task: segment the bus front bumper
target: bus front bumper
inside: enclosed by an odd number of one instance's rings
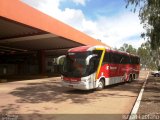
[[[71,83],[71,82],[62,81],[62,86],[65,87],[77,89],[84,90],[89,90],[90,89],[89,86],[89,82],[83,82],[83,81]]]

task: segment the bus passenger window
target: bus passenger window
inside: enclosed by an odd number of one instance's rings
[[[98,59],[100,59],[102,54],[102,50],[94,50],[93,53],[98,55]]]

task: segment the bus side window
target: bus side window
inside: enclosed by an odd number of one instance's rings
[[[140,64],[140,58],[138,58],[138,64]]]
[[[134,57],[132,55],[131,60],[131,64],[134,64]]]
[[[123,64],[124,57],[120,54],[120,59],[119,64]]]
[[[122,63],[122,64],[126,64],[127,63],[127,59],[125,55],[122,55],[123,58]]]
[[[130,64],[130,58],[127,54],[126,57],[127,59],[126,64]]]
[[[119,63],[123,61],[122,60],[121,61],[122,57],[120,54],[116,53],[111,53],[111,63],[116,64],[121,64]]]
[[[110,58],[112,59],[110,59],[112,64],[113,64],[117,63],[115,61],[115,53],[111,52]]]
[[[139,57],[135,57],[135,64],[139,64],[140,62],[140,58]]]
[[[98,55],[98,58],[99,60],[102,54],[102,50],[94,50],[93,53]]]
[[[112,64],[115,63],[114,60],[114,53],[111,53],[110,58],[110,60]]]
[[[96,59],[99,57],[94,57],[96,58],[92,58],[90,64],[90,71],[89,69],[90,73],[90,74],[96,71],[98,67],[98,61],[100,61]]]
[[[111,63],[110,58],[110,53],[109,52],[105,52],[104,58],[103,62],[106,63]]]

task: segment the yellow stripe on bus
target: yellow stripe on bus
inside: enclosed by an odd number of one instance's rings
[[[98,48],[95,50],[102,50],[103,51],[101,56],[98,68],[96,76],[96,79],[98,79],[98,75],[102,64],[105,53],[105,48]]]

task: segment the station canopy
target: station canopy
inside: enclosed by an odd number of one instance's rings
[[[31,7],[20,1],[2,0],[0,2],[0,54],[2,54],[10,52],[19,52],[36,51],[40,50],[51,51],[63,50],[83,45],[103,45],[108,46],[103,43],[67,25]]]

